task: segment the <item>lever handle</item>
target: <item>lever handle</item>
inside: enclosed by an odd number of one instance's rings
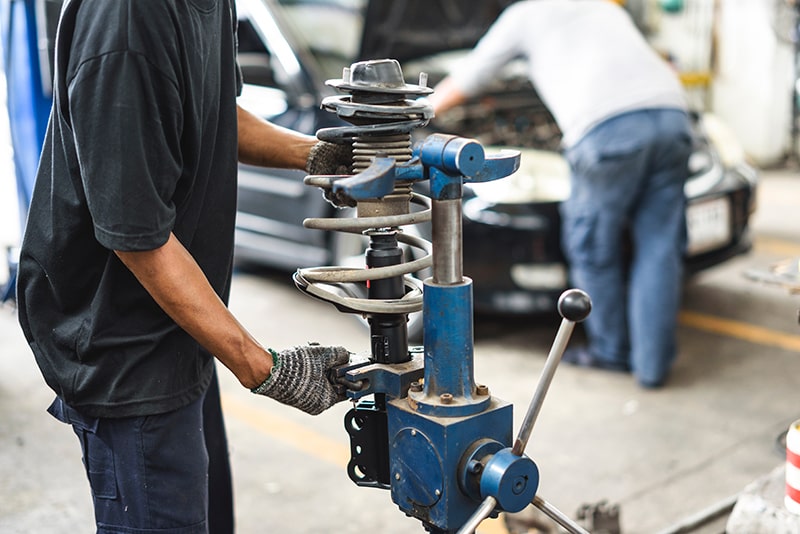
[[[590,533],[541,497],[537,495],[533,499],[531,503],[556,522],[570,534],[590,534]],[[472,515],[457,532],[457,534],[473,534],[483,520],[490,516],[497,503],[493,496],[488,496],[481,504]]]
[[[578,525],[552,505],[537,495],[532,501],[532,504],[539,509],[565,529],[571,534],[590,534],[589,532]]]
[[[523,454],[530,436],[533,426],[542,406],[543,402],[576,323],[584,320],[589,314],[591,310],[591,300],[585,292],[577,289],[573,289],[563,292],[558,302],[558,310],[563,318],[541,374],[539,382],[513,447],[512,452],[518,456]]]
[[[511,452],[518,457],[523,455],[534,424],[543,403],[546,394],[576,323],[583,321],[591,312],[591,300],[585,292],[577,289],[571,289],[563,293],[559,298],[558,311],[563,318],[548,356],[534,395]],[[590,534],[561,512],[538,496],[534,496],[532,504],[541,510],[572,534]],[[482,521],[491,515],[498,502],[496,498],[490,495],[485,498],[473,514],[456,533],[459,534],[472,534]]]
[[[496,499],[491,496],[487,496],[481,504],[472,515],[457,532],[457,534],[473,534],[483,520],[490,516],[497,503]]]

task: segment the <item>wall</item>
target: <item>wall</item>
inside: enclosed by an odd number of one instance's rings
[[[680,71],[684,73],[706,73],[710,75],[710,87],[690,90],[693,108],[714,111],[734,130],[748,156],[758,165],[766,167],[783,163],[791,148],[791,126],[794,46],[791,41],[792,11],[787,6],[791,0],[685,0],[683,9],[675,13],[666,13],[657,0],[641,0],[645,8],[644,26],[653,45],[673,56]]]

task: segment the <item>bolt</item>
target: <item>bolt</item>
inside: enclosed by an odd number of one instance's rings
[[[420,392],[424,389],[422,385],[419,381],[415,381],[410,384],[410,390],[413,392]]]
[[[417,432],[416,429],[412,429],[411,431],[411,435],[414,436],[416,436]]]
[[[419,86],[423,87],[427,87],[428,78],[428,74],[424,72],[420,72],[419,77]]]
[[[436,496],[440,496],[441,494],[441,490],[437,489],[436,488],[435,493]]]
[[[453,400],[453,395],[449,393],[444,393],[440,395],[440,400],[442,404],[451,404]]]
[[[476,387],[476,395],[481,396],[485,396],[489,394],[489,391],[488,386],[481,384],[477,384]]]
[[[483,469],[483,465],[478,461],[473,459],[468,464],[468,471],[471,473],[476,475],[481,473]]]
[[[395,479],[399,481],[401,479],[401,475],[398,473],[395,474]]]

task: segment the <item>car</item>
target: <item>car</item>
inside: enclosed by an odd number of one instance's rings
[[[239,23],[239,59],[245,83],[239,105],[278,124],[308,133],[343,123],[319,104],[337,91],[325,81],[342,78],[342,69],[361,59],[396,58],[410,84],[423,72],[431,87],[445,75],[449,65],[474,44],[509,1],[474,3],[400,0],[237,0]],[[476,139],[490,152],[511,148],[521,151],[521,169],[506,179],[464,187],[463,218],[463,270],[474,282],[474,310],[483,313],[535,314],[554,312],[559,296],[569,285],[567,264],[560,247],[559,203],[569,195],[569,170],[560,149],[561,131],[518,65],[512,63],[494,80],[490,90],[413,133],[416,140],[438,131]],[[258,168],[242,165],[239,171],[239,199],[236,229],[236,260],[242,265],[253,264],[288,270],[311,266],[351,264],[364,248],[352,245],[352,237],[302,227],[305,218],[341,217],[344,213],[328,203],[318,189],[303,184],[303,172]],[[723,121],[708,112],[693,112],[694,150],[690,160],[691,177],[686,184],[688,244],[685,265],[690,274],[719,264],[750,249],[749,220],[755,208],[758,174]],[[428,237],[431,229],[423,227],[413,231]]]

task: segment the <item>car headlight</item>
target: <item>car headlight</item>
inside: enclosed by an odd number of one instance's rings
[[[692,177],[700,175],[711,171],[714,165],[714,158],[707,148],[703,147],[695,151],[690,155],[688,163],[689,176]]]
[[[521,152],[520,169],[511,176],[490,182],[476,183],[469,183],[470,187],[480,199],[487,203],[494,204],[526,204],[540,202],[559,202],[565,200],[569,195],[570,189],[568,164],[562,155],[551,151],[531,149],[514,149]],[[487,153],[491,153],[507,147],[487,147]]]

